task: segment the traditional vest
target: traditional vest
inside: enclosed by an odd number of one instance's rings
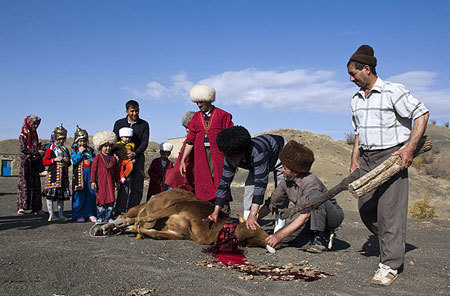
[[[81,161],[76,165],[74,163],[73,168],[72,187],[73,191],[79,191],[84,190],[84,173],[83,171],[86,165],[85,166],[86,161],[90,161],[87,159],[87,155],[89,155],[93,158],[95,155],[93,148],[92,148],[88,146],[86,150],[83,153],[83,157]],[[72,146],[73,150],[77,153],[78,153],[78,146]],[[90,163],[89,166],[90,168]]]
[[[61,162],[56,162],[48,166],[47,173],[45,180],[45,187],[46,189],[51,188],[61,188],[62,186],[62,180],[63,174],[64,172],[67,176],[67,166],[63,165],[63,163]],[[51,151],[51,155],[52,159],[57,157],[55,151],[56,146],[53,144],[49,147]],[[69,157],[69,153],[66,147],[63,146],[59,148],[61,148],[61,152],[64,156]]]

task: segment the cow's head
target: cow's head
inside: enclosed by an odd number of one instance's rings
[[[269,236],[263,229],[259,227],[255,230],[251,230],[246,227],[245,221],[243,217],[239,215],[239,223],[236,229],[236,236],[239,241],[239,245],[245,247],[261,247],[265,248],[266,246],[265,239]]]

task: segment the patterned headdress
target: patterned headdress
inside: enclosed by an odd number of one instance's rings
[[[84,139],[88,140],[88,133],[85,129],[81,129],[77,124],[77,128],[74,135],[74,142],[77,143],[80,139]]]
[[[56,140],[64,138],[67,138],[67,130],[64,128],[62,122],[60,126],[55,128],[53,132],[54,136],[55,141]]]
[[[26,143],[29,150],[33,153],[37,153],[37,152],[39,148],[39,138],[37,132],[37,131],[32,129],[32,125],[37,123],[38,127],[42,119],[40,117],[33,115],[28,115],[24,120],[20,135],[22,136],[26,139]]]

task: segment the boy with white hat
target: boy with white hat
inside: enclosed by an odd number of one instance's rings
[[[134,159],[130,160],[124,156],[128,153],[134,151],[135,147],[135,144],[131,142],[133,135],[133,129],[128,127],[124,127],[119,129],[119,133],[120,141],[117,142],[116,148],[117,154],[119,158],[120,176],[120,183],[122,184],[126,183],[128,177],[133,169],[133,165]]]
[[[168,189],[168,188],[164,183],[167,169],[173,168],[173,164],[168,158],[170,155],[173,148],[173,144],[166,142],[160,144],[160,157],[153,160],[148,170],[148,172],[150,179],[148,192],[147,197],[147,201],[154,195],[162,192]]]

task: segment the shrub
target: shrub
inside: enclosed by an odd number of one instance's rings
[[[353,133],[346,133],[345,136],[345,140],[348,145],[353,145],[355,141],[355,134]]]
[[[449,125],[449,122],[445,122],[444,126],[445,124],[445,128],[446,126],[448,129]]]
[[[437,121],[435,119],[431,119],[430,122],[431,124],[436,125]]]
[[[431,187],[432,186],[428,185],[425,191],[423,199],[416,202],[415,202],[410,211],[410,215],[414,218],[419,219],[430,219],[434,218],[435,214],[435,206],[431,205],[429,201],[431,192]]]

